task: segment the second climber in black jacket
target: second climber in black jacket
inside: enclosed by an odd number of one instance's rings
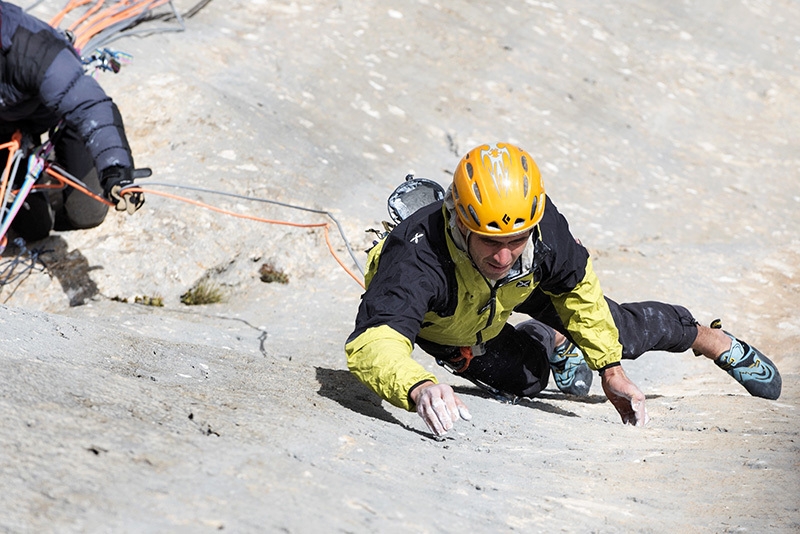
[[[85,74],[79,55],[66,38],[58,31],[44,22],[22,11],[18,6],[0,0],[0,143],[7,142],[17,130],[38,145],[47,132],[54,143],[56,161],[68,172],[82,182],[93,192],[102,195],[115,204],[117,210],[133,213],[144,203],[142,193],[125,193],[123,187],[133,184],[133,159],[119,110],[95,79]],[[68,187],[48,194],[37,192],[31,193],[12,223],[13,230],[29,242],[45,238],[50,231],[91,228],[102,224],[109,206]],[[8,153],[1,151],[0,160],[4,160]]]

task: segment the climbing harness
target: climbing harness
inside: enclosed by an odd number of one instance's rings
[[[458,376],[471,382],[490,395],[496,400],[501,403],[515,405],[519,403],[523,398],[509,393],[502,391],[482,381],[467,374],[461,372],[467,368],[463,366],[457,368],[451,363],[443,359],[437,358],[436,363],[447,370],[452,374]]]

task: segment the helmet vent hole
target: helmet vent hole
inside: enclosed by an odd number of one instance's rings
[[[477,201],[480,204],[482,204],[482,200],[480,190],[477,184],[478,183],[473,183],[473,191]]]
[[[523,155],[521,158],[521,163],[523,168],[526,173],[528,172],[528,165],[527,158]]]
[[[481,226],[480,220],[476,212],[472,206],[468,206],[471,218],[474,220],[475,224],[479,227]]]
[[[530,217],[531,220],[533,220],[535,216],[537,210],[538,202],[538,197],[534,197],[533,199]]]
[[[490,229],[500,232],[501,230],[500,226],[495,222],[492,222],[487,224],[487,227]]]
[[[473,179],[474,171],[472,164],[468,162],[466,165],[466,170],[468,175],[470,179]]]
[[[529,188],[529,182],[527,174],[523,177],[523,197],[527,197],[528,196]],[[523,160],[524,162],[524,158],[523,156]]]

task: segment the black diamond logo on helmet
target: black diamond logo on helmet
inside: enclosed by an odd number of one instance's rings
[[[504,214],[502,220],[504,224],[508,224],[511,219],[510,218],[508,215],[509,214]]]

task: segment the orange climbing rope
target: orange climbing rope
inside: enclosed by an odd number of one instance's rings
[[[5,198],[6,190],[8,186],[10,174],[15,152],[20,149],[21,137],[21,133],[18,131],[13,134],[11,141],[6,143],[0,144],[0,150],[7,149],[9,152],[6,164],[0,182],[0,203],[2,203]],[[1,209],[4,206],[0,206]]]
[[[113,206],[114,204],[106,199],[94,193],[78,182],[70,179],[60,173],[51,165],[45,165],[45,172],[60,182],[60,184],[46,184],[35,186],[33,189],[63,188],[65,185],[69,186],[94,199],[108,206]]]
[[[264,218],[235,212],[221,208],[199,201],[173,194],[140,187],[131,187],[125,189],[125,191],[136,192],[165,197],[194,205],[220,213],[239,218],[271,224],[281,225],[304,228],[323,228],[325,240],[329,251],[338,264],[363,288],[365,288],[363,281],[350,269],[345,265],[336,252],[330,240],[329,231],[330,223],[296,223],[285,221]]]
[[[83,13],[69,23],[66,29],[74,35],[74,46],[80,54],[90,41],[105,31],[121,31],[126,28],[132,27],[144,17],[150,15],[157,9],[170,3],[169,0],[120,0],[108,3],[104,0],[70,0],[48,23],[55,28],[60,27],[68,17],[72,16],[74,11],[94,2],[91,6],[87,7]]]
[[[49,21],[49,24],[54,27],[59,27],[66,16],[73,10],[90,2],[92,0],[70,0],[62,10]],[[92,12],[100,8],[103,2],[101,1],[96,1],[96,4],[83,18],[87,17]]]

